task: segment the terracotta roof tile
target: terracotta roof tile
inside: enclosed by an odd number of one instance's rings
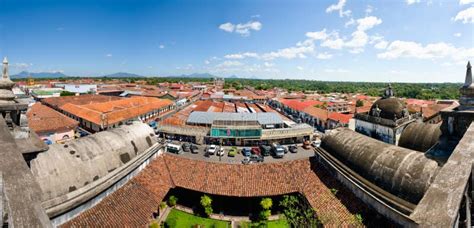
[[[28,110],[27,115],[29,126],[34,132],[38,134],[51,132],[64,131],[75,129],[79,123],[76,121],[40,103],[36,103]]]
[[[352,213],[360,213],[368,210],[365,205],[343,186],[315,161],[311,159],[306,159],[274,163],[269,163],[249,165],[229,164],[201,161],[168,154],[164,154],[153,161],[139,174],[124,186],[104,199],[91,209],[87,210],[75,218],[64,224],[63,227],[76,227],[93,226],[97,227],[110,226],[120,227],[127,226],[134,227],[147,225],[153,213],[157,211],[159,204],[169,189],[175,186],[211,194],[239,197],[268,196],[299,192],[305,196],[320,218],[329,226],[350,226],[354,220]],[[337,197],[331,192],[331,188],[335,188],[342,192]]]
[[[61,109],[76,116],[99,125],[113,124],[130,119],[173,104],[173,102],[169,100],[150,97],[143,97],[135,96],[131,98],[100,103],[95,103],[84,105],[77,105],[69,103],[62,106]]]

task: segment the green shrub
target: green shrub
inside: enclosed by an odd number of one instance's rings
[[[168,201],[168,205],[172,207],[173,207],[177,204],[178,198],[175,196],[173,195],[169,197]]]
[[[165,227],[170,228],[176,228],[177,226],[177,219],[175,218],[169,218],[171,219],[167,219],[165,223]]]
[[[159,228],[160,226],[157,221],[153,221],[149,226],[149,228]]]
[[[264,221],[268,220],[269,216],[270,218],[271,212],[270,210],[262,210],[259,214],[260,219]]]
[[[166,208],[167,206],[168,205],[164,202],[161,202],[159,206],[160,210],[162,210]]]

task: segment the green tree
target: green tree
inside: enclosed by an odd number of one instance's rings
[[[64,96],[75,96],[75,93],[67,91],[61,91],[60,95],[61,97]]]
[[[167,206],[165,202],[161,202],[159,206],[160,210],[162,210],[166,208]]]
[[[364,102],[362,100],[358,99],[356,102],[356,107],[360,107],[364,106]]]
[[[178,199],[176,196],[172,195],[173,196],[170,196],[168,200],[168,204],[170,207],[174,207],[177,203]]]
[[[207,195],[203,195],[200,200],[200,203],[203,208],[204,208],[204,212],[208,217],[213,213],[212,204],[212,199],[211,197]]]
[[[288,221],[292,227],[317,227],[321,222],[318,220],[314,211],[308,203],[302,196],[298,195],[285,195],[279,204],[283,209],[283,213]]]
[[[273,204],[272,199],[270,198],[263,198],[260,203],[261,206],[263,210],[259,213],[261,221],[262,220],[268,220],[271,214],[271,208]]]
[[[167,219],[165,223],[165,227],[170,228],[176,228],[177,226],[177,219],[175,218],[169,218],[171,219]]]

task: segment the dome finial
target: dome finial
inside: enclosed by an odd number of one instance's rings
[[[383,98],[389,98],[394,96],[393,90],[391,84],[392,83],[389,83],[386,90],[385,90]]]
[[[466,73],[465,82],[463,87],[467,88],[470,87],[471,87],[472,83],[472,74],[470,61],[468,61],[468,63],[466,67],[467,69],[466,68]]]

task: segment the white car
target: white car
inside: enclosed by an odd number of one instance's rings
[[[217,152],[217,156],[224,156],[225,153],[224,148],[221,147]]]
[[[217,150],[217,146],[215,145],[210,145],[207,150],[207,152],[208,154],[213,155],[215,154]]]
[[[321,140],[316,140],[312,142],[312,146],[315,147],[320,147],[321,143]]]

